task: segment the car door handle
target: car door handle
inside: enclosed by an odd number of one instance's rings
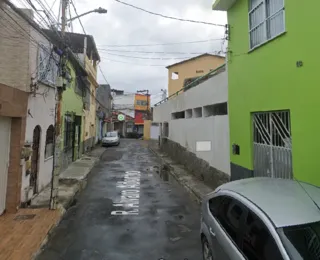
[[[213,231],[211,227],[209,230],[209,231],[212,236],[215,237],[216,235]]]

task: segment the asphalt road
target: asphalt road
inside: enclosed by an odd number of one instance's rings
[[[189,194],[164,171],[160,172],[160,166],[157,157],[150,152],[143,141],[137,140],[126,140],[122,139],[119,147],[108,147],[103,155],[100,162],[91,172],[86,189],[77,197],[76,204],[70,208],[50,239],[46,247],[36,260],[141,260],[156,260],[160,259],[171,260],[202,260],[199,228],[200,224],[199,207]]]

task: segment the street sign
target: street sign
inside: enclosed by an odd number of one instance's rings
[[[119,114],[117,118],[118,118],[119,121],[124,121],[125,120],[125,116],[123,114]]]

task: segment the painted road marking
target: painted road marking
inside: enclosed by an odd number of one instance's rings
[[[141,172],[139,171],[128,171],[125,173],[124,180],[122,181],[118,181],[116,185],[116,187],[122,189],[120,199],[115,201],[113,204],[114,207],[120,207],[123,209],[121,210],[116,210],[111,212],[111,215],[116,215],[120,216],[127,215],[139,215],[139,208],[140,190],[140,186]]]

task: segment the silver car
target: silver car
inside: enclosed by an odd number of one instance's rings
[[[119,132],[114,131],[112,132],[107,132],[105,136],[102,140],[102,146],[114,146],[114,145],[118,146],[120,143],[120,137],[118,133]]]
[[[320,260],[320,188],[306,183],[291,180],[268,178],[251,178],[227,183],[219,187],[205,198],[202,204],[201,227],[201,238],[204,260],[286,260]]]

